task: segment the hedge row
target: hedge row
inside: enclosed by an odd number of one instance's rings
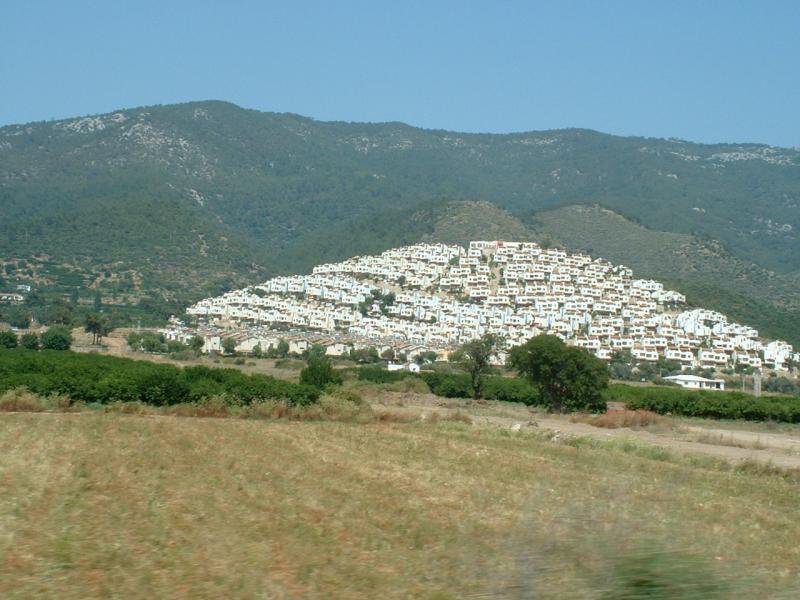
[[[762,421],[767,420],[785,422],[800,423],[800,398],[786,397],[765,397],[757,398],[752,395],[736,392],[693,390],[671,387],[635,386],[616,384],[603,391],[603,400],[625,402],[628,408],[634,410],[648,410],[661,414],[670,414],[702,418]],[[379,383],[391,383],[409,377],[419,377],[427,383],[432,393],[439,396],[455,398],[469,398],[471,394],[468,375],[431,372],[415,374],[403,371],[389,371],[376,367],[362,367],[356,371],[359,379]],[[536,405],[539,401],[538,389],[523,378],[486,377],[483,398]]]
[[[758,397],[738,392],[709,391],[667,387],[640,387],[617,384],[609,387],[604,394],[605,400],[625,402],[628,409],[636,410],[649,410],[656,413],[716,419],[725,419],[763,421],[768,420],[785,422],[800,423],[800,398],[784,397]]]
[[[453,398],[470,398],[472,394],[469,377],[465,374],[442,373],[427,371],[419,373],[410,373],[406,371],[388,371],[379,367],[363,367],[357,370],[358,379],[378,383],[392,383],[410,377],[420,378],[427,384],[433,394],[444,397]],[[523,403],[528,405],[535,404],[539,401],[538,389],[525,379],[491,376],[484,379],[483,394],[484,399]]]
[[[64,394],[73,400],[90,403],[129,402],[136,401],[159,406],[191,402],[202,402],[214,396],[223,396],[232,404],[246,404],[267,400],[282,400],[294,405],[308,405],[319,400],[319,391],[311,386],[300,385],[263,375],[246,375],[237,370],[196,366],[182,369],[176,366],[114,357],[51,351],[33,352],[18,350],[0,350],[0,392],[22,386],[37,394]]]

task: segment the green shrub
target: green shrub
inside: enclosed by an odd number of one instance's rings
[[[451,374],[431,372],[424,372],[419,375],[426,383],[429,387],[432,393],[438,396],[450,398],[468,398],[472,396],[472,388],[470,382],[469,376],[465,374]]]
[[[647,410],[660,414],[669,414],[702,418],[762,421],[775,421],[800,423],[800,398],[784,397],[755,397],[746,393],[698,390],[690,390],[682,388],[647,386],[639,387],[617,384],[609,387],[604,393],[604,400],[624,402],[629,410]]]
[[[433,371],[424,371],[420,373],[411,373],[407,371],[390,371],[374,366],[367,366],[356,369],[358,380],[382,384],[393,384],[406,380],[421,380],[428,386],[428,390],[418,389],[408,385],[406,391],[418,391],[423,394],[428,391],[438,396],[450,398],[469,398],[473,394],[468,374]],[[484,378],[482,398],[501,401],[518,402],[530,405],[538,402],[539,396],[537,388],[525,379],[493,376]]]
[[[539,390],[532,384],[528,380],[520,378],[494,377],[489,377],[485,379],[483,390],[483,395],[484,399],[512,402],[517,402],[529,405],[537,404],[539,401]]]
[[[20,338],[20,346],[26,349],[31,350],[38,350],[39,346],[39,338],[36,334],[32,333],[25,333]]]
[[[361,381],[367,381],[380,384],[397,382],[413,375],[407,371],[389,371],[378,366],[366,366],[357,369],[357,378]]]
[[[51,327],[41,335],[41,345],[43,349],[64,351],[70,349],[73,340],[69,329],[61,326],[54,326],[56,327]]]
[[[247,375],[237,370],[199,366],[182,369],[175,366],[107,356],[48,351],[33,353],[16,349],[0,351],[0,391],[26,386],[31,392],[41,395],[60,394],[87,403],[139,402],[152,405],[163,406],[185,403],[201,403],[213,397],[224,396],[231,405],[242,405],[270,400],[279,400],[291,405],[309,405],[318,401],[320,393],[318,389],[307,385],[300,385],[263,375]]]
[[[17,347],[18,341],[17,336],[12,331],[4,330],[0,332],[0,348],[5,348],[9,349]]]
[[[316,387],[322,389],[329,385],[341,385],[342,381],[342,376],[333,367],[330,361],[327,357],[314,354],[309,357],[307,365],[300,373],[300,383]]]

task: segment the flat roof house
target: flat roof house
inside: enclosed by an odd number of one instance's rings
[[[665,380],[671,381],[682,387],[692,389],[700,389],[723,390],[725,389],[725,384],[724,380],[718,379],[709,379],[693,375],[685,375],[681,374],[672,376],[664,377]]]

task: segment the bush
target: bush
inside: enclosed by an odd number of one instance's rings
[[[16,348],[18,343],[17,337],[12,331],[4,330],[0,332],[0,348],[8,348],[6,349]]]
[[[70,330],[65,327],[57,326],[55,327],[51,327],[41,335],[41,345],[43,349],[63,351],[71,349],[72,338]]]
[[[358,380],[382,384],[387,383],[391,383],[414,376],[407,371],[389,371],[377,366],[366,366],[357,369],[357,376]]]
[[[468,398],[472,396],[472,388],[469,376],[463,373],[456,373],[425,371],[417,374],[404,371],[390,371],[374,366],[365,366],[356,370],[358,380],[382,384],[396,384],[403,381],[414,381],[421,380],[426,384],[428,389],[407,385],[393,391],[411,391],[419,393],[432,393],[438,396],[450,398]],[[539,398],[538,389],[525,379],[493,376],[484,378],[482,389],[483,399],[523,403],[529,405],[537,403]]]
[[[450,398],[470,398],[472,395],[472,389],[469,376],[465,374],[450,374],[431,372],[420,373],[420,376],[430,389],[431,393],[440,396]]]
[[[26,333],[21,336],[20,341],[20,347],[30,350],[38,350],[39,346],[39,339],[37,335],[33,333]]]
[[[739,392],[711,391],[649,386],[645,387],[637,387],[618,384],[609,387],[604,393],[604,400],[609,401],[625,402],[627,408],[631,410],[646,410],[661,414],[670,414],[702,418],[765,421],[776,421],[800,423],[800,398],[784,397],[757,397]]]
[[[494,377],[490,377],[485,380],[483,392],[484,399],[512,402],[517,402],[529,405],[537,404],[539,401],[539,390],[527,380],[520,378]]]
[[[320,393],[316,388],[280,380],[264,375],[246,375],[237,370],[199,366],[182,369],[175,366],[107,356],[56,352],[47,350],[37,353],[14,350],[0,350],[0,391],[26,386],[34,393],[41,395],[62,394],[86,403],[140,402],[148,405],[166,406],[184,403],[201,403],[218,396],[224,396],[230,405],[243,405],[270,400],[279,400],[291,405],[309,405],[318,401]]]
[[[31,393],[23,387],[9,390],[0,395],[0,412],[39,412],[47,410],[47,405],[41,398],[36,395]]]
[[[307,366],[301,371],[299,379],[301,384],[313,386],[319,389],[322,389],[329,385],[341,385],[342,381],[342,375],[336,372],[331,363],[326,357],[314,354],[309,357]]]

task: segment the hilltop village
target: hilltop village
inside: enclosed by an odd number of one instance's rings
[[[685,368],[723,369],[741,365],[785,371],[800,360],[800,354],[784,341],[762,341],[754,328],[728,321],[724,315],[711,310],[687,308],[685,297],[653,280],[635,279],[631,270],[602,259],[528,243],[496,241],[472,241],[467,249],[457,245],[421,244],[388,250],[377,256],[359,256],[337,263],[317,265],[311,275],[276,277],[261,284],[202,300],[186,310],[199,324],[190,328],[176,318],[163,333],[170,339],[185,341],[198,333],[205,338],[205,351],[220,351],[223,338],[235,338],[238,351],[251,352],[256,346],[265,351],[285,340],[292,352],[302,352],[315,343],[324,346],[329,355],[346,355],[353,349],[373,348],[406,361],[428,351],[444,358],[458,345],[489,332],[501,336],[506,350],[542,333],[553,334],[608,361],[616,351],[629,351],[638,362],[655,362],[662,358],[679,362]]]

